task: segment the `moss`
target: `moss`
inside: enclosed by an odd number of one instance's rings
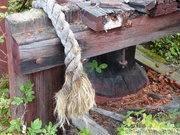
[[[149,50],[140,45],[137,45],[136,48],[140,51],[142,52],[149,57],[158,61],[162,63],[167,63],[166,59],[154,53],[153,53]]]

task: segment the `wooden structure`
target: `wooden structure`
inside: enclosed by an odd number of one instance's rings
[[[20,85],[30,80],[35,85],[34,89],[36,98],[33,102],[29,104],[27,108],[28,112],[25,117],[28,124],[32,119],[40,118],[45,125],[50,121],[55,121],[53,114],[53,109],[54,95],[61,87],[64,81],[64,64],[63,66],[64,57],[63,48],[46,14],[41,10],[36,10],[34,9],[30,11],[22,13],[10,15],[6,18],[6,29],[8,45],[7,47],[8,55],[8,62],[9,66],[8,68],[10,83],[10,91],[12,101],[14,97],[20,95],[19,89]],[[166,36],[178,33],[180,28],[180,12],[178,11],[163,16],[155,17],[150,17],[144,14],[137,15],[136,11],[134,17],[130,19],[131,24],[124,27],[114,29],[106,31],[96,32],[90,29],[81,21],[80,12],[82,9],[75,4],[71,3],[63,4],[63,10],[66,15],[67,21],[71,23],[71,28],[75,34],[75,36],[79,43],[82,50],[82,59],[84,59],[100,55],[116,51],[139,44]],[[23,108],[18,109],[18,115],[22,116]],[[12,112],[12,117],[17,117],[13,114]]]

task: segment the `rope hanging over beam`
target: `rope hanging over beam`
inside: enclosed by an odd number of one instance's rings
[[[56,31],[57,36],[59,37],[64,47],[64,52],[66,56],[65,60],[64,62],[66,66],[65,77],[65,81],[63,86],[62,89],[57,92],[55,96],[56,104],[55,110],[54,111],[57,115],[59,120],[59,124],[61,128],[65,122],[69,123],[68,119],[70,118],[79,117],[83,117],[95,104],[95,92],[87,76],[84,72],[83,70],[83,66],[81,62],[81,49],[73,33],[70,29],[70,25],[68,23],[65,19],[65,16],[62,10],[63,7],[57,3],[56,2],[55,0],[37,0],[33,2],[33,8],[42,8],[44,11],[48,16],[52,22],[53,25]]]

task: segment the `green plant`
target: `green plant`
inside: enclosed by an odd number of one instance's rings
[[[27,134],[30,135],[35,135],[39,133],[47,135],[56,135],[58,125],[56,124],[57,125],[53,125],[50,121],[49,124],[44,127],[46,128],[42,128],[42,121],[38,119],[37,119],[32,122],[31,123],[30,127],[28,127],[28,129]]]
[[[9,76],[5,75],[1,78],[0,79],[0,126],[2,129],[1,125],[4,125],[4,128],[6,128],[6,126],[8,123],[10,119],[10,98],[8,86],[8,77]],[[1,128],[0,130],[1,132]]]
[[[95,68],[96,72],[101,73],[103,72],[101,71],[109,66],[105,63],[101,63],[103,64],[98,65],[98,62],[95,60],[91,60],[93,61],[89,63],[90,68],[89,72],[92,73]]]
[[[165,122],[159,121],[156,120],[155,116],[151,115],[153,114],[148,114],[148,116],[145,112],[144,114],[144,110],[141,111],[135,112],[132,111],[127,113],[127,118],[120,127],[117,128],[118,132],[118,135],[135,134],[164,134],[175,133],[179,132],[175,129],[175,125],[169,122]],[[136,117],[131,117],[134,116]]]
[[[4,13],[0,12],[0,19],[1,19],[5,18],[8,14],[7,12]],[[8,7],[4,6],[0,6],[0,9],[6,9]]]
[[[152,42],[155,43],[151,45],[151,51],[156,53],[166,58],[166,60],[167,60],[174,63],[179,63],[178,59],[179,61],[180,59],[180,33],[175,35],[164,37],[166,38],[161,38]]]
[[[21,85],[20,88],[21,93],[22,91],[22,96],[18,97],[14,97],[14,101],[10,104],[19,106],[20,104],[24,104],[25,103],[26,104],[30,102],[35,98],[34,93],[34,91],[32,89],[34,85],[35,84],[33,84],[29,81],[28,80],[27,84]]]
[[[90,135],[92,131],[92,130],[89,129],[88,131],[85,127],[79,132],[79,135]]]
[[[169,122],[174,124],[176,128],[180,128],[180,108],[176,108],[178,109],[171,109],[165,112],[160,113],[156,114],[156,118],[158,121]]]
[[[0,20],[5,18],[8,14],[7,12],[3,13],[4,12],[0,12]],[[4,34],[2,35],[0,35],[0,43],[3,43],[4,41]],[[6,9],[8,7],[4,6],[0,6],[0,9]],[[3,33],[2,29],[0,29],[1,32]]]
[[[8,11],[9,13],[13,13],[25,11],[30,9],[32,5],[31,5],[33,0],[9,0],[8,3]]]
[[[57,124],[53,125],[50,121],[49,124],[44,127],[46,128],[42,128],[42,121],[38,119],[32,121],[30,127],[26,127],[25,123],[23,120],[24,115],[26,111],[26,110],[21,118],[15,118],[17,119],[10,120],[10,107],[9,109],[10,103],[8,86],[7,84],[8,81],[5,77],[0,79],[0,86],[3,84],[2,87],[0,87],[0,96],[1,94],[0,103],[0,131],[1,135],[5,135],[20,134],[35,135],[41,133],[39,134],[46,135],[56,135],[58,125]],[[14,101],[10,104],[12,104],[18,107],[19,106],[22,104],[25,106],[35,98],[34,93],[34,92],[32,89],[34,85],[29,80],[27,83],[20,86],[20,90],[22,93],[23,94],[19,97],[14,97]]]

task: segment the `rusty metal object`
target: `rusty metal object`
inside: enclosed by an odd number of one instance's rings
[[[125,58],[125,49],[123,49],[122,52],[122,57],[120,62],[119,62],[122,66],[122,68],[125,68],[128,63]]]

